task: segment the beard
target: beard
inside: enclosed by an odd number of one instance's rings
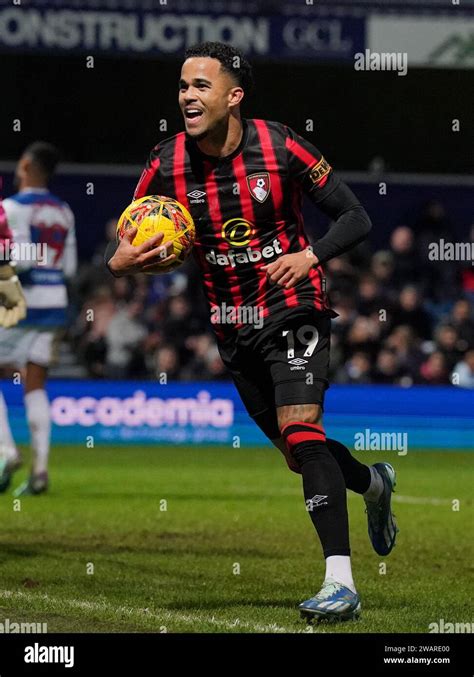
[[[200,141],[204,139],[208,136],[209,132],[209,129],[207,129],[200,133],[191,135],[188,131],[187,134],[192,140],[196,141]]]
[[[198,142],[210,137],[213,140],[225,139],[227,132],[229,121],[229,116],[225,116],[211,122],[205,130],[196,134],[186,132],[189,138],[197,142]]]

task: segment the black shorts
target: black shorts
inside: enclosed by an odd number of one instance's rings
[[[220,343],[219,351],[225,365],[230,372],[243,403],[249,414],[269,438],[274,440],[280,437],[276,413],[276,407],[297,404],[318,404],[323,408],[325,392],[329,385],[328,378],[331,316],[303,306],[288,310],[267,322],[263,328],[245,327],[236,337]]]

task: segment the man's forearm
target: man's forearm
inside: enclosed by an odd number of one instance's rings
[[[347,252],[366,238],[372,226],[369,216],[347,185],[341,181],[337,188],[326,198],[317,204],[318,208],[335,222],[326,234],[314,244],[312,249],[320,263],[324,263],[330,259]]]

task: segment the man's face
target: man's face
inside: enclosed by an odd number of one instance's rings
[[[208,57],[191,57],[185,61],[182,67],[179,88],[179,105],[184,117],[186,132],[192,137],[198,140],[204,138],[229,117],[236,88],[240,91],[232,77],[222,69],[221,64],[218,60]]]

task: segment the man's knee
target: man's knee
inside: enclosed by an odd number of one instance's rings
[[[280,432],[275,409],[265,409],[265,410],[256,414],[251,414],[252,418],[256,424],[262,431],[272,442],[280,437]]]
[[[289,468],[297,473],[301,473],[301,466],[294,454],[295,448],[304,441],[313,445],[315,443],[324,444],[326,438],[322,424],[323,419],[321,406],[318,404],[291,404],[277,408],[278,427],[281,433],[281,438],[272,441],[283,453]]]
[[[35,364],[37,363],[28,362],[26,367],[25,390],[26,393],[31,392],[35,390],[44,390],[47,377],[47,368],[41,365]]]
[[[325,443],[325,435],[322,423],[322,410],[320,405],[314,404],[306,404],[302,405],[288,405],[283,407],[279,407],[277,411],[279,426],[285,446],[284,453],[289,467],[296,472],[301,472],[301,460],[298,456],[298,452],[305,450],[308,446],[313,454],[314,452],[314,445],[320,445]]]
[[[300,467],[289,450],[285,440],[282,436],[278,438],[271,441],[282,453],[290,470],[298,474],[301,474],[301,469]]]

